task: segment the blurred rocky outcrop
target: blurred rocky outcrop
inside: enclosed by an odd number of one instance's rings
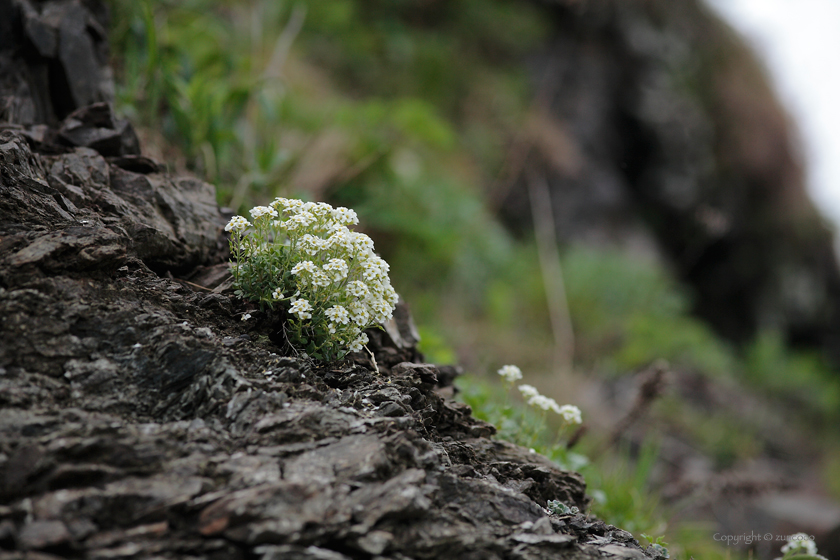
[[[520,228],[529,223],[528,181],[548,181],[558,235],[563,240],[620,246],[661,256],[693,290],[696,312],[728,339],[746,343],[761,329],[777,329],[796,345],[824,350],[840,365],[840,275],[829,228],[805,193],[802,165],[797,154],[796,133],[757,60],[736,35],[699,0],[656,0],[643,2],[605,1],[541,1],[553,21],[554,37],[531,62],[536,93],[533,116],[512,153],[504,186],[497,194],[502,214]]]
[[[405,307],[373,344],[380,372],[365,355],[327,366],[280,355],[265,331],[272,321],[224,290],[225,238],[213,187],[196,179],[170,176],[158,163],[139,155],[130,125],[115,118],[110,109],[99,2],[3,0],[0,7],[3,112],[0,135],[0,557],[11,559],[91,558],[446,559],[646,558],[631,534],[584,515],[557,515],[544,509],[549,499],[585,509],[584,480],[525,449],[491,439],[495,428],[473,418],[468,407],[441,396],[458,371],[417,362],[416,337]]]

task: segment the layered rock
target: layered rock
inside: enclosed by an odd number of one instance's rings
[[[645,557],[631,534],[584,515],[557,515],[544,509],[549,499],[586,509],[583,479],[522,448],[492,439],[494,427],[473,418],[468,407],[443,396],[457,371],[421,363],[406,307],[399,307],[396,322],[372,339],[377,363],[362,355],[331,365],[279,354],[269,335],[272,319],[225,290],[226,241],[213,187],[197,179],[171,176],[158,163],[138,155],[130,125],[113,117],[108,102],[107,71],[95,46],[103,41],[95,2],[0,3],[0,12],[18,27],[2,38],[0,60],[15,70],[0,92],[6,108],[0,127],[0,413],[0,558],[260,558],[264,559],[551,558]],[[74,87],[56,96],[43,90],[43,67],[56,68]],[[253,316],[247,323],[239,319],[247,309]]]

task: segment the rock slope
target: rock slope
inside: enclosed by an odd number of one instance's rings
[[[271,319],[253,311],[251,321],[239,320],[248,307],[224,289],[225,238],[213,187],[196,179],[167,175],[160,164],[139,155],[131,125],[114,117],[108,104],[107,72],[100,55],[103,38],[96,2],[0,2],[2,19],[19,25],[0,42],[0,64],[5,67],[0,131],[0,558],[237,558],[282,559],[563,558],[645,558],[633,535],[582,514],[559,516],[544,509],[549,499],[586,509],[584,480],[525,449],[492,439],[493,427],[471,417],[469,408],[444,396],[457,371],[424,363],[412,344],[410,318],[402,305],[395,323],[372,340],[379,369],[365,356],[326,366],[279,354],[270,337]],[[75,77],[71,96],[42,80]],[[67,45],[88,45],[67,55]]]

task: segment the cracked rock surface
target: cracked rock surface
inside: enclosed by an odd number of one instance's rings
[[[251,322],[238,319],[247,306],[224,290],[225,241],[213,187],[193,178],[173,177],[132,149],[130,126],[113,117],[102,80],[110,74],[97,56],[95,2],[3,2],[1,12],[27,23],[28,38],[14,48],[39,50],[38,56],[17,56],[0,42],[0,60],[18,70],[0,93],[7,106],[0,132],[0,558],[47,560],[51,558],[362,559],[645,558],[631,534],[584,515],[557,516],[544,509],[550,499],[586,510],[584,479],[523,448],[491,438],[495,428],[473,418],[468,407],[443,396],[457,371],[424,363],[413,344],[407,308],[399,307],[394,324],[371,337],[380,372],[363,356],[326,366],[282,355],[264,331],[271,321],[257,313]],[[29,63],[59,64],[65,55],[49,42],[55,33],[79,33],[77,55],[72,72],[93,68],[87,88],[77,84],[73,99],[88,105],[34,110],[40,97],[12,78],[26,75]]]

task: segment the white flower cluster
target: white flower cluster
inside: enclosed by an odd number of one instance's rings
[[[245,229],[252,225],[248,220],[241,216],[234,216],[226,226],[224,231],[233,232],[239,234],[243,233]]]
[[[538,390],[531,385],[525,384],[520,384],[518,389],[526,400],[528,405],[546,411],[551,411],[563,417],[564,421],[570,424],[582,424],[582,417],[580,409],[573,405],[565,405],[561,406],[553,399],[540,394]]]
[[[505,365],[496,372],[508,383],[511,384],[523,378],[520,368],[514,365]]]
[[[817,556],[817,547],[812,537],[804,533],[796,533],[787,537],[788,542],[781,548],[781,552],[787,557],[787,553],[792,552],[799,555]]]
[[[241,216],[235,216],[224,229],[238,234],[231,237],[231,251],[237,263],[232,268],[236,285],[243,295],[271,306],[282,302],[292,317],[293,333],[307,352],[328,359],[340,357],[347,351],[359,351],[369,339],[362,331],[370,326],[387,321],[392,315],[399,297],[389,281],[389,265],[373,252],[373,242],[367,235],[350,230],[348,226],[358,224],[358,217],[353,210],[324,203],[304,202],[297,199],[277,198],[268,206],[258,206],[250,210],[253,225]]]

